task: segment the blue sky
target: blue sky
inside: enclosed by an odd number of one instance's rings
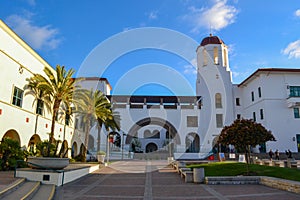
[[[230,67],[233,74],[233,81],[238,84],[257,69],[267,67],[300,68],[300,5],[291,0],[281,1],[263,0],[150,0],[111,0],[107,1],[93,0],[84,1],[80,0],[46,0],[0,0],[0,18],[7,24],[47,61],[52,67],[57,64],[64,65],[68,68],[73,68],[77,71],[84,71],[82,66],[93,50],[112,38],[116,39],[118,35],[125,36],[130,33],[135,33],[137,28],[143,30],[148,27],[171,30],[190,38],[198,43],[211,32],[221,38],[229,48]],[[183,58],[176,53],[164,50],[163,42],[152,48],[140,48],[119,55],[106,66],[90,66],[90,70],[85,70],[84,76],[102,76],[108,79],[112,86],[115,94],[191,95],[191,91],[195,89],[196,75],[194,65],[195,49],[189,49],[194,55]],[[111,53],[117,52],[125,46],[129,46],[138,42],[142,35],[136,35],[137,39],[128,40],[123,43],[115,43],[99,53],[97,59],[104,60]],[[184,42],[177,44],[176,36],[170,38],[172,45],[176,44],[179,49]],[[157,42],[169,38],[157,36]],[[99,74],[99,67],[105,68]],[[186,82],[192,87],[187,89]],[[139,86],[132,84],[139,82]],[[144,78],[149,76],[154,79]],[[159,82],[162,78],[166,81]]]

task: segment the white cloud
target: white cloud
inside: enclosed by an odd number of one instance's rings
[[[295,15],[298,17],[300,17],[300,9],[299,9],[295,11]]]
[[[158,15],[158,12],[156,11],[151,11],[148,16],[148,17],[150,20],[157,19]]]
[[[9,24],[15,32],[19,35],[29,44],[35,49],[39,50],[44,49],[45,49],[49,50],[57,48],[61,41],[61,40],[58,36],[59,31],[57,30],[59,29],[52,28],[51,25],[42,26],[38,26],[34,24],[30,17],[28,18],[22,18],[21,16],[17,15],[12,15],[7,18],[8,25]]]
[[[36,5],[36,1],[34,0],[26,0],[29,5],[34,6]]]
[[[198,59],[194,58],[189,62],[189,64],[183,66],[183,70],[184,68],[183,73],[185,74],[189,74],[196,75],[197,73],[197,60]]]
[[[215,0],[213,5],[211,7],[207,8],[208,7],[197,8],[193,6],[189,8],[189,13],[182,18],[186,19],[191,22],[194,27],[191,32],[199,32],[199,29],[203,28],[215,30],[219,30],[224,28],[229,25],[235,22],[236,16],[238,14],[238,10],[233,6],[227,5],[227,0]]]
[[[285,49],[281,51],[284,55],[288,55],[288,57],[289,59],[294,58],[300,58],[300,40],[296,40],[296,41],[290,43]]]

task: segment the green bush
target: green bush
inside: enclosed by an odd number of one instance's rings
[[[9,170],[14,168],[17,162],[17,160],[24,160],[24,152],[21,148],[18,142],[9,138],[5,138],[1,141],[0,146],[0,170]]]

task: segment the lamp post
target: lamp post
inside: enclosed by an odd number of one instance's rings
[[[124,136],[126,136],[126,135],[122,130],[122,150],[121,148],[122,152],[122,161],[124,158],[124,145],[125,141],[124,140]]]

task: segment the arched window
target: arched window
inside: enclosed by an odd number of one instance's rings
[[[206,66],[208,63],[207,53],[206,49],[203,49],[203,66]]]
[[[216,93],[215,96],[215,107],[218,108],[222,108],[222,98],[220,93]]]
[[[218,48],[216,47],[215,46],[213,50],[214,54],[214,64],[217,64],[215,65],[219,64],[218,52]]]
[[[226,49],[223,50],[224,58],[224,66],[228,67],[227,66],[227,53]]]

